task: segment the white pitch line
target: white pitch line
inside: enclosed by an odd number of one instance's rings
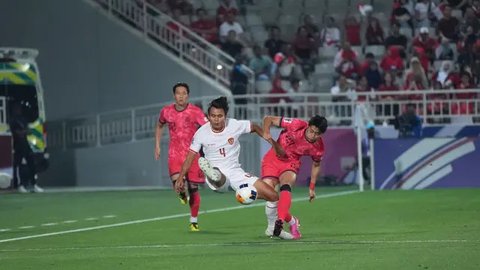
[[[58,223],[43,223],[45,224],[42,224],[40,225],[45,227],[58,225]]]
[[[88,217],[90,218],[85,218],[86,221],[91,221],[98,220],[98,218],[94,217]]]
[[[117,216],[115,215],[104,215],[103,218],[114,218]]]
[[[58,247],[15,249],[0,249],[0,252],[4,252],[45,251],[76,250],[96,250],[129,249],[171,249],[176,248],[180,249],[189,248],[216,247],[248,246],[259,246],[278,245],[279,243],[291,245],[349,245],[347,244],[356,245],[360,244],[367,245],[389,245],[412,244],[446,244],[465,243],[469,244],[473,243],[475,244],[480,243],[480,240],[448,239],[429,239],[425,240],[330,240],[308,241],[297,240],[293,241],[283,240],[274,240],[259,242],[254,241],[250,242],[222,243],[183,244],[164,244],[142,245],[105,246],[68,247]]]
[[[118,223],[112,224],[89,227],[62,231],[32,235],[20,237],[5,239],[0,240],[0,243],[10,242],[37,238],[67,234],[81,232],[97,230],[117,227],[143,223],[157,221],[172,219],[182,217],[190,216],[190,213],[184,213],[182,214],[178,214],[153,218],[136,220]],[[258,204],[247,205],[243,205],[203,211],[198,212],[201,214],[221,212],[229,211],[238,209],[264,206],[264,203],[256,203]],[[356,193],[359,191],[344,191],[340,192],[322,195],[317,196],[317,198],[328,198]],[[308,197],[306,198],[302,198],[291,200],[295,202],[298,201],[305,201],[309,199]]]
[[[11,230],[10,228],[3,228],[5,229],[0,229],[0,232],[7,232]]]
[[[20,229],[30,229],[35,227],[36,226],[32,226],[29,225],[25,226],[17,227]]]
[[[62,222],[62,223],[68,224],[75,223],[78,221],[76,220],[67,220]]]

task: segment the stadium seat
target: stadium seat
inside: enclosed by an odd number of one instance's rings
[[[451,12],[451,15],[456,18],[460,21],[463,21],[463,15],[462,10],[457,9],[453,9]]]
[[[216,14],[216,11],[219,6],[219,4],[218,0],[201,0],[203,5],[204,9],[209,10],[215,10],[215,13],[213,14]]]
[[[441,65],[443,61],[441,60],[437,60],[435,61],[434,62],[434,66],[433,64],[435,71],[441,70],[440,69]]]
[[[304,0],[304,4],[305,10],[306,11],[309,13],[309,11],[313,10],[317,10],[325,8],[325,3],[322,3],[322,1],[314,0]]]
[[[270,9],[263,9],[259,12],[265,25],[278,25],[278,18],[280,13],[280,9],[277,7],[273,7]]]
[[[202,8],[203,6],[203,5],[202,1],[198,1],[198,0],[196,1],[192,1],[190,2],[192,5],[195,11],[196,10],[199,8]]]
[[[321,93],[322,92],[329,93],[332,86],[332,78],[328,77],[322,77],[324,78],[319,78],[317,81],[317,86]]]
[[[315,73],[325,75],[329,75],[333,74],[334,70],[333,64],[325,62],[320,64],[315,65]]]
[[[278,24],[281,25],[298,25],[299,23],[299,21],[297,17],[287,14],[281,14],[283,15],[279,17]]]
[[[185,25],[187,25],[187,26],[191,24],[190,17],[191,16],[185,15],[181,15],[179,19],[179,23],[180,22]]]
[[[302,80],[300,83],[299,91],[300,93],[311,92],[312,88],[312,86],[311,86],[309,81],[307,80]]]
[[[236,16],[236,21],[243,27],[245,27],[247,24],[245,16],[239,15],[240,16]]]
[[[256,26],[263,25],[263,22],[261,17],[255,14],[247,14],[245,17],[246,22],[246,26]]]
[[[250,30],[252,37],[253,41],[257,44],[263,46],[263,45],[268,38],[268,33],[263,27],[257,26],[252,29],[251,27]]]
[[[400,34],[405,35],[409,42],[411,41],[412,37],[412,30],[409,28],[405,27],[401,27],[399,30]]]
[[[334,58],[338,51],[337,47],[333,47],[334,46],[330,47],[320,47],[319,49],[319,53],[318,53],[321,58],[325,58],[332,59]]]
[[[375,57],[383,57],[385,54],[385,46],[381,45],[371,45],[366,48],[366,52],[368,53],[368,52],[372,53]]]
[[[272,84],[270,80],[258,80],[255,82],[255,86],[258,93],[262,94],[266,94],[270,92],[272,88]]]
[[[257,0],[256,2],[255,0],[255,5],[262,9],[279,8],[279,1],[277,0]]]
[[[287,11],[299,10],[303,10],[303,6],[301,1],[295,0],[282,0],[280,5],[281,5],[282,10]]]

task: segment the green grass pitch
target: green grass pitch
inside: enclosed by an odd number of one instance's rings
[[[254,207],[238,208],[233,193],[219,194],[201,189],[203,212],[199,218],[201,232],[188,232],[188,207],[180,204],[172,191],[137,191],[24,194],[0,194],[0,269],[137,269],[190,269],[354,269],[480,269],[480,189],[467,189],[365,192],[318,199],[313,203],[303,200],[309,192],[303,188],[296,188],[293,198],[300,199],[292,204],[292,213],[300,217],[303,239],[296,241],[270,239],[263,234],[266,226],[263,202]],[[319,188],[316,195],[342,192],[346,188],[326,189]]]

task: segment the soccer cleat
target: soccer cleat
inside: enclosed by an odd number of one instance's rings
[[[185,192],[180,192],[178,195],[178,197],[180,201],[180,202],[182,205],[186,205],[188,203],[188,199],[189,199]]]
[[[19,193],[28,193],[29,191],[22,185],[20,185],[17,190],[18,190]]]
[[[199,166],[202,171],[205,175],[206,176],[213,181],[217,182],[221,180],[221,173],[216,169],[212,167],[210,163],[206,158],[202,157],[200,157],[198,161]]]
[[[273,235],[279,237],[281,232],[283,228],[283,221],[281,219],[277,219],[275,222],[273,233]]]
[[[289,240],[293,239],[293,236],[289,233],[284,230],[282,230],[279,235],[278,237],[282,239]],[[273,237],[274,226],[269,226],[265,231],[266,236],[271,237]]]
[[[299,219],[295,217],[292,216],[293,219],[295,219],[295,224],[291,225],[290,228],[290,232],[293,237],[293,239],[297,239],[301,238],[301,234],[299,230],[300,224]]]
[[[190,231],[195,232],[196,232],[200,231],[198,223],[192,222],[189,227],[190,227]]]
[[[33,191],[36,193],[43,193],[44,191],[44,189],[40,187],[36,184],[35,184],[33,188]]]

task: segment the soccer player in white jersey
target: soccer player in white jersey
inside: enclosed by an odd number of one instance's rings
[[[177,192],[184,190],[184,177],[188,171],[196,155],[202,148],[204,153],[205,157],[199,159],[199,163],[200,167],[207,177],[207,183],[210,188],[216,191],[223,192],[227,191],[229,186],[236,191],[242,186],[250,185],[256,188],[257,192],[257,198],[269,201],[277,201],[279,197],[276,191],[269,185],[262,181],[257,177],[247,173],[242,169],[239,162],[240,148],[239,137],[243,134],[250,133],[254,133],[263,138],[263,131],[261,127],[248,120],[238,120],[230,118],[226,118],[228,111],[228,105],[226,97],[221,97],[212,101],[208,109],[208,115],[209,121],[197,130],[194,136],[190,147],[190,151],[187,155],[176,183]],[[292,239],[292,235],[282,230],[281,238],[288,239]]]

